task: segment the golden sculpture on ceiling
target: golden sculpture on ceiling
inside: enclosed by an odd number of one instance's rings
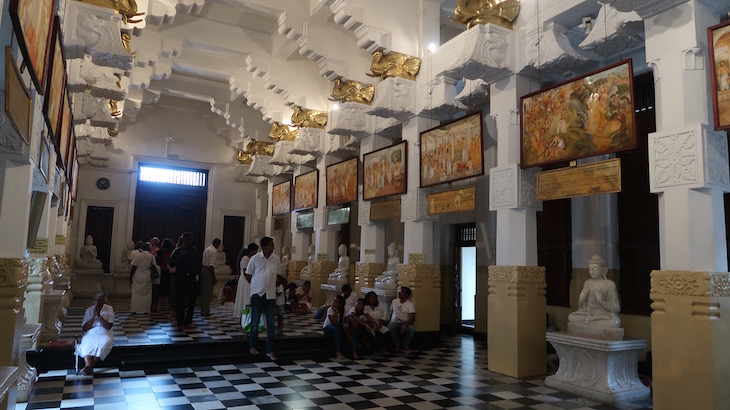
[[[250,139],[248,143],[245,146],[244,150],[237,149],[237,159],[240,163],[245,164],[249,164],[253,161],[253,156],[258,155],[273,156],[275,147],[273,143],[258,141],[254,139]]]
[[[138,13],[138,7],[135,0],[79,0],[83,3],[89,4],[101,7],[113,9],[114,10],[121,15],[124,23],[138,23],[144,20],[138,18],[146,13]]]
[[[269,133],[269,138],[280,141],[294,141],[298,136],[298,130],[294,129],[292,130],[289,126],[281,124],[278,122],[273,122],[271,129]]]
[[[369,105],[372,101],[375,90],[373,84],[366,84],[351,80],[343,80],[340,78],[336,78],[334,82],[331,101],[336,101],[341,103],[346,102],[355,102]]]
[[[492,23],[512,30],[512,23],[519,13],[520,9],[520,0],[458,0],[455,10],[455,18],[449,17],[450,20],[459,24],[465,24],[469,28],[473,27],[474,25]]]
[[[300,128],[304,127],[324,129],[328,118],[326,112],[303,108],[300,106],[295,106],[291,118],[292,124]]]
[[[385,55],[380,51],[376,51],[373,55],[373,60],[370,69],[373,73],[365,73],[371,77],[379,77],[383,79],[390,77],[399,77],[411,80],[415,80],[417,74],[420,68],[421,59],[404,54],[395,52],[391,52]]]
[[[131,49],[131,37],[129,33],[123,31],[122,33],[121,31],[121,38],[122,44],[124,48],[130,55],[134,55],[135,54]]]
[[[112,117],[116,118],[121,117],[123,113],[118,107],[118,101],[113,99],[110,99],[108,105],[110,109],[110,113]]]

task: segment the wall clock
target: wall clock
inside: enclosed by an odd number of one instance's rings
[[[110,186],[110,181],[106,178],[102,178],[104,177],[97,179],[96,184],[97,188],[101,190],[105,190],[109,188]]]

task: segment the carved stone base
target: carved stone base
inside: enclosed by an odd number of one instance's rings
[[[546,374],[546,350],[544,340],[546,310],[545,287],[545,268],[532,266],[489,266],[488,322],[489,370],[518,378],[540,376]]]
[[[19,366],[19,375],[17,391],[17,402],[27,402],[36,380],[38,372],[35,368],[27,364],[26,359],[26,352],[34,347],[41,330],[41,325],[37,323],[24,324],[22,339],[22,345]]]
[[[331,303],[331,302],[339,293],[339,289],[336,285],[330,284],[323,284],[319,286],[324,293],[325,303]]]
[[[312,306],[316,308],[328,302],[325,298],[325,293],[321,290],[321,285],[327,283],[328,275],[336,269],[339,263],[335,261],[317,261],[313,263],[313,270],[310,281],[311,281],[312,297]]]
[[[651,271],[651,296],[652,301],[651,330],[652,338],[651,347],[653,359],[653,399],[655,408],[690,408],[717,409],[726,407],[730,400],[730,390],[727,386],[730,351],[727,347],[727,342],[730,338],[730,274],[722,272]]]
[[[103,271],[87,270],[74,269],[75,278],[74,289],[76,297],[91,298],[97,293],[103,291],[101,280],[103,275]]]
[[[546,338],[556,350],[560,358],[560,365],[556,374],[545,379],[545,384],[550,387],[595,400],[612,404],[642,399],[649,397],[650,389],[642,384],[638,377],[638,355],[646,346],[646,340],[626,340],[614,341],[593,339],[570,335],[563,332],[547,332]]]
[[[288,270],[289,273],[288,278],[288,282],[292,282],[300,279],[300,274],[302,269],[307,266],[307,260],[290,260]]]
[[[384,263],[378,263],[356,262],[355,265],[355,285],[354,290],[363,296],[368,292],[362,289],[365,288],[373,288],[375,283],[375,278],[381,274],[387,269],[387,265]]]
[[[53,290],[47,290],[43,292],[42,303],[42,325],[40,339],[41,342],[47,342],[57,340],[59,336],[62,325],[60,318],[66,316],[62,312],[63,308],[63,300],[65,291]]]
[[[130,275],[129,273],[119,273],[115,272],[113,275],[113,289],[110,296],[117,297],[131,297],[131,289],[129,281]]]
[[[440,265],[412,264],[399,264],[398,271],[398,285],[409,287],[412,292],[411,300],[415,306],[417,314],[417,318],[414,325],[417,332],[423,332],[440,331],[440,312],[441,288]]]
[[[568,333],[575,336],[588,337],[586,338],[609,340],[622,340],[624,336],[624,328],[600,328],[578,323],[568,322],[567,329]]]

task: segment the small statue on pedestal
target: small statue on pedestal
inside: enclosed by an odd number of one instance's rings
[[[79,258],[76,265],[77,268],[86,269],[102,269],[102,262],[98,258],[97,247],[93,245],[93,239],[91,235],[87,235],[85,239],[85,244],[80,249],[79,254]]]
[[[593,337],[607,338],[619,340],[623,338],[623,331],[620,327],[620,319],[618,315],[620,309],[617,289],[615,283],[606,277],[608,270],[602,257],[595,255],[588,262],[588,268],[591,278],[586,281],[579,297],[578,310],[569,314],[568,319],[568,332]]]
[[[307,266],[304,267],[300,272],[300,276],[311,276],[314,262],[315,262],[315,248],[314,244],[310,244],[308,248],[308,253]]]
[[[120,272],[124,272],[128,274],[131,268],[129,261],[131,257],[131,253],[132,253],[135,247],[135,242],[132,240],[127,240],[126,247],[121,256],[120,261],[115,267],[115,271]]]
[[[221,275],[231,275],[232,270],[231,267],[226,264],[226,257],[227,259],[226,253],[222,250],[224,249],[223,244],[220,244],[214,256],[214,271],[216,276]]]
[[[329,275],[328,283],[332,284],[349,283],[350,263],[350,259],[347,255],[347,247],[345,244],[341,244],[338,249],[338,253],[339,257],[337,269]]]
[[[387,270],[377,277],[375,281],[375,288],[379,289],[392,288],[397,287],[398,273],[398,266],[400,261],[397,255],[397,246],[395,243],[391,243],[388,247],[388,253]]]

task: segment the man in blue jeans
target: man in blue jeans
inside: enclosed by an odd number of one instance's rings
[[[262,309],[265,313],[267,330],[266,353],[271,360],[277,360],[273,351],[275,332],[274,316],[276,308],[276,278],[280,273],[280,257],[273,253],[274,247],[273,238],[266,236],[260,240],[262,251],[251,258],[245,272],[245,276],[250,279],[251,293],[251,324],[259,324]],[[250,353],[254,355],[259,355],[256,345],[258,341],[258,326],[252,326],[249,339]]]
[[[401,344],[400,336],[403,336],[403,351],[407,352],[411,352],[410,344],[415,333],[415,329],[413,325],[416,319],[416,313],[414,303],[407,299],[411,296],[411,290],[407,287],[401,287],[398,293],[398,297],[392,301],[391,307],[392,311],[392,315],[388,327],[394,346],[394,352],[399,352]]]

